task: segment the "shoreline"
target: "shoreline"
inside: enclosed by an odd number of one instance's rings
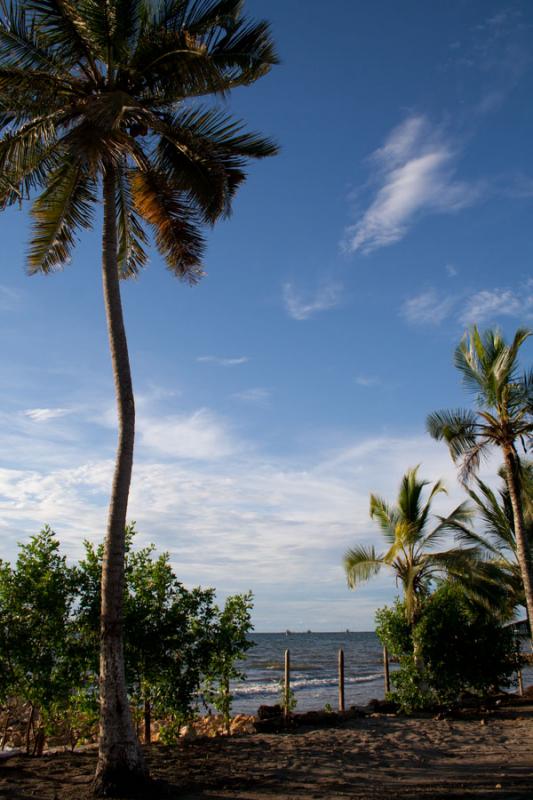
[[[462,717],[428,714],[406,717],[376,712],[337,720],[335,727],[305,726],[280,733],[248,733],[212,738],[200,737],[170,746],[156,744],[143,747],[155,784],[145,798],[163,797],[184,800],[333,800],[412,799],[490,797],[524,800],[533,797],[533,698],[510,698],[510,704],[487,709],[473,709]],[[35,796],[42,800],[83,800],[88,797],[96,760],[95,748],[73,753],[57,753],[38,758],[18,756],[0,764],[0,798],[15,800]]]

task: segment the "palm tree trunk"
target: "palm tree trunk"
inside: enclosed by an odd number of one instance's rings
[[[125,678],[122,622],[126,516],[133,461],[135,414],[133,390],[120,293],[117,258],[117,235],[115,209],[115,178],[113,170],[110,166],[104,175],[103,289],[118,411],[118,445],[109,511],[102,572],[100,642],[100,712],[99,753],[94,785],[95,794],[109,796],[124,794],[133,788],[137,789],[147,775],[143,757],[136,737],[128,701]]]
[[[531,637],[533,642],[533,566],[531,560],[530,545],[526,538],[521,495],[518,458],[513,448],[505,448],[504,453],[506,472],[506,480],[513,512],[514,529],[517,549],[517,557],[521,574]]]

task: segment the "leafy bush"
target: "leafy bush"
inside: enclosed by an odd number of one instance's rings
[[[30,733],[34,738],[34,750],[42,749],[45,736],[66,713],[70,704],[73,686],[79,685],[83,672],[73,618],[75,603],[75,574],[59,551],[59,544],[50,528],[46,526],[38,535],[31,537],[30,542],[19,546],[19,554],[14,567],[6,563],[0,563],[0,663],[2,703],[10,696],[22,697],[29,707],[26,736],[27,749],[30,747]]]
[[[15,568],[0,561],[0,706],[14,695],[30,704],[27,741],[38,720],[38,740],[42,749],[45,734],[56,733],[73,746],[81,739],[87,739],[97,720],[100,593],[103,547],[85,543],[85,556],[77,566],[68,566],[54,533],[47,526],[26,545],[20,545]],[[149,734],[152,714],[163,720],[164,735],[170,742],[184,723],[198,712],[200,705],[210,703],[222,712],[229,725],[231,705],[230,681],[242,676],[237,664],[250,646],[252,594],[229,596],[222,610],[216,605],[214,589],[186,589],[175,576],[167,554],[156,555],[154,546],[133,550],[134,525],[127,529],[124,610],[123,620],[126,675],[129,696],[138,726],[144,719],[145,733]]]
[[[233,697],[230,691],[230,680],[244,679],[244,674],[237,664],[254,644],[247,637],[252,628],[250,613],[252,608],[252,593],[242,595],[229,596],[222,611],[218,613],[214,625],[214,640],[205,674],[203,689],[205,700],[214,706],[222,715],[228,732],[229,727],[232,701]]]
[[[458,588],[449,583],[444,583],[424,602],[418,622],[410,629],[407,623],[403,604],[397,601],[393,609],[381,609],[378,613],[377,634],[392,654],[399,657],[400,669],[390,677],[395,690],[389,695],[406,713],[440,704],[454,703],[464,691],[483,696],[493,689],[510,686],[518,665],[516,648],[512,631],[501,626],[496,618],[487,611],[472,608]]]
[[[439,700],[445,703],[455,699],[462,690],[483,695],[496,688],[509,687],[518,666],[517,652],[512,630],[502,627],[499,622],[490,612],[473,608],[466,600],[462,592],[452,584],[444,583],[427,602],[422,618],[414,629],[414,640],[420,644],[421,655]]]
[[[411,626],[408,621],[408,617],[405,602],[396,597],[393,608],[385,607],[377,610],[375,617],[376,623],[376,633],[383,645],[387,647],[390,656],[397,658],[411,654],[413,650],[413,644],[411,632]]]

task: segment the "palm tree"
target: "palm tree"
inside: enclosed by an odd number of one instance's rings
[[[391,568],[402,585],[409,624],[414,625],[418,617],[423,599],[429,594],[431,583],[437,576],[449,573],[463,576],[468,569],[473,556],[478,552],[475,548],[468,550],[453,548],[437,553],[431,549],[457,524],[464,524],[471,516],[471,510],[467,503],[460,504],[446,517],[437,516],[438,523],[428,531],[432,503],[435,496],[446,491],[441,481],[436,482],[431,489],[427,500],[423,502],[422,493],[429,482],[418,479],[418,467],[406,471],[401,483],[396,505],[390,506],[381,498],[372,494],[370,500],[370,516],[378,522],[389,549],[378,555],[374,547],[358,546],[347,551],[344,557],[344,567],[349,587],[353,588],[375,575],[384,567]]]
[[[244,179],[246,160],[274,155],[277,148],[271,141],[244,131],[242,125],[210,105],[201,108],[194,99],[210,95],[224,97],[232,88],[252,84],[277,62],[267,22],[251,22],[242,16],[241,0],[16,0],[0,0],[0,204],[7,207],[37,193],[32,206],[33,232],[28,261],[30,273],[49,273],[68,263],[78,232],[91,226],[101,187],[103,203],[103,289],[118,409],[118,447],[107,528],[102,583],[100,680],[100,742],[95,791],[101,794],[121,793],[147,774],[130,718],[124,676],[121,621],[124,568],[124,534],[133,455],[135,414],[128,350],[122,311],[119,279],[136,275],[146,262],[147,225],[171,273],[193,284],[200,280],[204,240],[200,226],[228,215],[235,192]]]
[[[522,328],[517,331],[511,344],[507,344],[498,330],[487,330],[482,336],[475,325],[469,333],[465,335],[455,352],[454,364],[462,374],[464,384],[474,393],[477,411],[465,410],[440,411],[429,415],[427,422],[428,431],[435,439],[447,441],[453,461],[460,464],[460,478],[465,485],[477,471],[483,458],[496,445],[503,453],[506,482],[512,511],[517,560],[519,565],[530,629],[533,634],[533,565],[525,527],[520,476],[520,461],[517,450],[517,442],[521,441],[525,444],[533,435],[533,422],[531,416],[533,385],[533,375],[520,376],[518,370],[518,357],[520,348],[531,332]]]
[[[503,480],[503,485],[497,493],[481,480],[476,478],[477,491],[468,488],[468,493],[475,504],[478,519],[482,527],[481,533],[461,523],[452,525],[458,542],[469,547],[478,547],[483,557],[479,565],[481,579],[486,578],[487,599],[494,598],[493,610],[499,612],[505,622],[512,617],[516,608],[525,604],[523,584],[517,554],[517,548],[514,524],[513,510],[505,477],[505,470],[501,470],[500,475]],[[533,545],[533,510],[531,506],[532,492],[533,467],[532,463],[521,463],[521,491],[526,539],[530,553]]]

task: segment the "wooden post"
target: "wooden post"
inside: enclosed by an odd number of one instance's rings
[[[389,664],[388,651],[386,646],[384,646],[383,651],[384,673],[384,678],[385,692],[386,694],[390,692],[390,681]]]
[[[284,715],[285,719],[288,719],[290,712],[290,650],[286,648],[285,653],[285,661],[284,684]]]
[[[339,711],[344,713],[345,709],[345,702],[344,679],[344,653],[341,647],[338,654],[338,684],[339,696],[338,700],[339,704]]]
[[[144,704],[144,740],[145,744],[151,744],[151,705],[149,699],[145,699]]]
[[[524,695],[523,678],[522,674],[522,670],[523,669],[519,668],[518,673],[518,681],[519,695],[522,696]]]

